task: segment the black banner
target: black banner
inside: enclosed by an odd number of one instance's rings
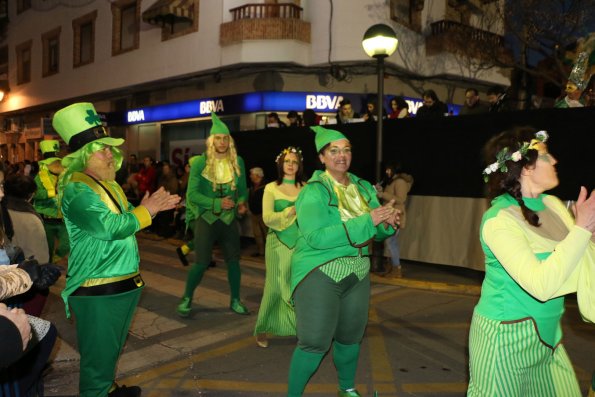
[[[547,130],[550,136],[548,143],[549,150],[558,161],[557,168],[561,186],[550,192],[563,199],[576,199],[580,186],[584,185],[591,189],[595,188],[595,170],[593,150],[595,146],[595,108],[576,109],[545,109],[470,116],[457,116],[428,120],[414,118],[385,121],[383,137],[383,162],[400,161],[406,171],[414,176],[415,183],[411,194],[456,197],[484,197],[482,172],[485,167],[481,154],[483,145],[492,135],[514,126],[531,126],[538,130]],[[314,144],[314,132],[307,127],[297,128],[281,128],[236,132],[232,134],[236,142],[239,154],[244,158],[247,171],[252,167],[258,166],[264,168],[267,181],[277,178],[274,160],[279,152],[288,145],[299,146],[303,150],[306,174],[309,175],[320,166]],[[350,171],[374,183],[376,143],[376,123],[369,122],[355,124],[327,126],[341,131],[349,138],[353,146],[353,157]]]

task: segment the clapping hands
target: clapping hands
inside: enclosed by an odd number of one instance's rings
[[[592,193],[588,197],[587,189],[582,185],[576,204],[572,208],[576,221],[576,225],[588,230],[592,233],[595,233],[595,191],[590,192]]]
[[[140,204],[146,208],[149,212],[152,218],[159,212],[174,209],[181,199],[181,198],[178,194],[173,195],[168,192],[162,187],[150,195],[147,191]]]
[[[376,226],[381,223],[383,223],[387,229],[389,225],[396,229],[398,227],[400,220],[400,212],[393,207],[394,200],[390,200],[389,202],[382,206],[374,209],[369,213],[372,217],[373,224]]]

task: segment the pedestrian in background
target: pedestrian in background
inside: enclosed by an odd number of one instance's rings
[[[400,163],[392,163],[387,166],[385,170],[385,177],[382,189],[377,189],[379,198],[383,204],[393,201],[393,207],[399,211],[400,217],[399,227],[394,234],[385,240],[385,244],[388,248],[390,255],[390,266],[386,273],[398,278],[402,277],[402,270],[400,258],[400,249],[399,238],[401,231],[406,225],[406,204],[408,194],[413,184],[413,178],[410,174],[404,173]]]
[[[260,167],[255,167],[250,169],[249,176],[251,183],[249,190],[248,206],[249,206],[252,231],[257,247],[257,251],[250,256],[255,257],[261,256],[264,257],[265,253],[265,239],[267,235],[268,229],[263,220],[263,196],[266,183],[264,177],[265,177],[263,169]]]

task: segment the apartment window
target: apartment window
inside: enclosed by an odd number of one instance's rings
[[[112,3],[112,14],[113,20],[112,27],[112,55],[116,55],[125,52],[139,48],[140,3],[137,0],[120,0]]]
[[[421,13],[424,7],[424,0],[390,0],[390,11],[391,19],[414,30],[419,31],[421,30]]]
[[[31,0],[17,0],[17,14],[19,14],[31,8]]]
[[[95,23],[97,15],[97,10],[88,14],[78,18],[73,21],[74,44],[73,53],[74,57],[73,62],[73,67],[79,67],[94,62]]]
[[[60,27],[42,35],[43,55],[42,76],[45,77],[55,74],[59,72],[60,39],[61,28]]]
[[[21,44],[16,47],[17,69],[17,84],[22,84],[27,83],[31,81],[31,57],[32,39],[26,42]]]

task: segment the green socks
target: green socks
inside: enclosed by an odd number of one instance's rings
[[[241,273],[240,266],[239,262],[226,262],[228,269],[228,280],[230,287],[230,293],[232,302],[235,299],[240,300],[240,291]]]
[[[360,344],[345,345],[334,341],[333,344],[333,358],[335,366],[337,370],[339,386],[340,390],[347,390],[355,387],[355,377],[357,368],[360,349]]]
[[[298,347],[294,351],[290,366],[288,384],[288,393],[287,397],[301,397],[308,382],[311,377],[317,370],[324,356],[324,353],[313,353],[304,351]]]

